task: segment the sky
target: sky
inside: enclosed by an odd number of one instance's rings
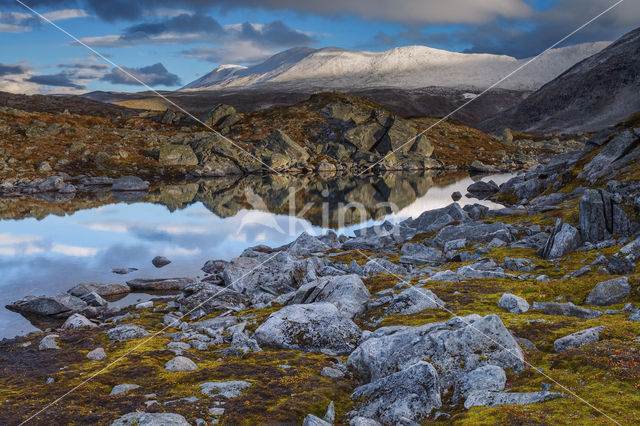
[[[320,48],[332,46],[358,50],[381,51],[400,46],[423,45],[457,52],[506,54],[520,58],[535,56],[619,0],[254,0],[0,0],[0,91],[19,93],[59,93],[74,94],[97,90],[130,91],[146,90],[140,81],[157,90],[175,90],[209,72],[218,65],[231,63],[245,65],[257,64],[275,53],[297,46]],[[598,41],[612,41],[640,25],[640,0],[625,0],[612,10],[569,39],[564,45]],[[107,61],[91,52],[84,44],[106,57]],[[42,15],[53,24],[36,15]]]

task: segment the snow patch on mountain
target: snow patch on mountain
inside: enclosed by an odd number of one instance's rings
[[[518,90],[536,90],[582,60],[599,52],[608,46],[610,42],[594,42],[550,50],[533,61],[529,58],[520,60],[506,55],[457,53],[423,46],[400,47],[381,52],[356,51],[332,47],[317,49],[303,47],[295,48],[276,54],[262,63],[249,67],[234,65],[224,65],[186,86],[181,90],[209,90],[255,88],[286,90],[333,89],[347,89],[385,87],[412,89],[436,86],[441,87],[483,90],[504,79],[494,87]]]

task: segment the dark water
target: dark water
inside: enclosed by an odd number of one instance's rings
[[[48,203],[14,212],[6,199],[0,213],[0,233],[0,337],[11,337],[37,329],[20,315],[6,310],[3,305],[27,295],[52,295],[66,290],[79,282],[123,283],[134,278],[198,276],[202,265],[209,259],[231,259],[249,246],[264,244],[274,247],[290,242],[302,232],[322,233],[329,228],[348,235],[361,226],[384,220],[399,221],[451,203],[451,195],[455,190],[464,194],[473,180],[468,175],[416,174],[392,174],[382,177],[320,179],[316,177],[257,177],[238,179],[219,179],[187,184],[160,187],[145,195],[128,194],[126,199],[115,199],[110,192],[75,196],[75,200],[59,200],[61,208]],[[173,262],[160,270],[152,266],[151,259],[157,255],[167,256]],[[127,305],[150,296],[132,293],[117,303]],[[126,275],[115,275],[111,269],[135,266],[139,271]],[[483,177],[502,183],[509,175]],[[462,196],[461,205],[479,202]],[[495,207],[491,202],[480,202]]]

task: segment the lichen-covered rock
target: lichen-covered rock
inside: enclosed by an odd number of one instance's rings
[[[597,284],[596,286],[585,299],[586,304],[598,306],[608,306],[619,302],[629,295],[631,289],[627,277],[620,277]]]
[[[436,296],[431,290],[427,290],[416,286],[409,288],[394,296],[390,302],[386,310],[387,314],[398,314],[407,315],[417,313],[427,309],[436,309],[444,307],[445,303]]]
[[[178,356],[166,362],[165,367],[164,365],[165,370],[172,372],[184,372],[197,370],[198,366],[190,359],[186,357],[182,356]]]
[[[164,166],[194,166],[198,164],[198,159],[192,149],[189,145],[169,145],[169,144],[161,147],[159,151],[159,157],[158,162]]]
[[[532,261],[528,259],[522,258],[517,258],[507,257],[504,259],[503,266],[504,268],[512,271],[525,272],[530,272],[534,270],[538,266]]]
[[[509,293],[504,293],[501,297],[498,302],[498,306],[512,313],[521,314],[529,310],[530,306],[526,300],[522,298]]]
[[[307,304],[317,302],[326,302],[331,303],[337,307],[341,314],[350,319],[362,314],[365,310],[370,297],[370,293],[358,275],[351,274],[334,277],[322,277],[303,286],[298,290],[291,302],[293,304]]]
[[[411,222],[411,226],[415,228],[418,232],[429,233],[437,231],[454,222],[466,222],[470,220],[469,214],[462,209],[458,203],[453,203],[443,208],[431,210],[423,212],[418,218]]]
[[[371,260],[364,265],[363,270],[364,274],[368,276],[380,274],[390,274],[403,275],[407,273],[406,269],[400,265],[398,265],[385,259],[376,258]]]
[[[558,398],[565,396],[559,393],[545,391],[529,393],[491,392],[493,391],[478,390],[471,392],[466,400],[464,405],[467,410],[474,406],[491,407],[505,405],[527,405],[546,401]]]
[[[355,389],[351,397],[357,404],[351,415],[376,419],[386,424],[400,424],[408,420],[417,421],[427,418],[433,410],[441,407],[439,376],[434,367],[429,363],[421,361],[408,368],[359,387]]]
[[[102,348],[97,348],[87,353],[87,358],[93,361],[100,361],[104,359],[107,355],[104,349]]]
[[[499,317],[495,315],[482,316],[471,315],[464,317],[457,317],[445,322],[433,323],[418,327],[383,327],[366,336],[355,351],[348,358],[348,366],[358,372],[365,381],[375,380],[403,369],[423,359],[429,359],[440,375],[443,389],[448,389],[463,375],[479,367],[486,365],[497,365],[505,369],[522,370],[524,361],[522,352],[515,339],[504,326]]]
[[[230,380],[232,381],[207,382],[200,384],[201,393],[213,397],[218,397],[228,399],[236,398],[242,394],[244,390],[250,388],[253,384],[250,382],[238,380]]]
[[[357,325],[342,315],[334,304],[327,303],[315,303],[306,305],[293,305],[285,307],[271,315],[256,331],[254,337],[260,345],[286,349],[293,349],[311,352],[319,352],[326,350],[341,354],[351,353],[356,346],[361,333]]]
[[[92,322],[84,316],[80,314],[74,314],[68,318],[61,327],[64,330],[68,330],[88,328],[94,328],[98,326]]]
[[[136,384],[120,384],[113,387],[110,393],[110,395],[119,395],[126,394],[131,391],[140,388],[140,386]]]
[[[405,263],[415,265],[423,265],[427,264],[434,265],[440,264],[445,260],[442,252],[436,248],[428,247],[423,244],[415,243],[407,243],[402,246],[401,253],[404,255],[399,259],[400,263]]]
[[[434,242],[437,246],[442,247],[449,241],[463,239],[463,238],[470,242],[482,242],[487,243],[496,238],[506,242],[512,242],[513,238],[508,228],[505,224],[498,222],[490,223],[486,224],[481,222],[471,222],[458,225],[449,225],[443,228],[434,238]]]
[[[546,244],[538,253],[542,257],[546,259],[554,259],[559,258],[576,250],[582,243],[579,231],[574,227],[566,223],[562,223],[562,219],[558,219],[555,227]]]
[[[6,306],[8,309],[20,313],[33,314],[58,318],[66,318],[77,312],[87,311],[88,305],[79,298],[68,294],[60,294],[55,296],[27,296]]]
[[[191,278],[177,278],[155,279],[146,279],[141,278],[127,281],[127,285],[134,291],[169,291],[180,290],[186,286],[195,283],[195,279]]]
[[[548,302],[534,302],[532,308],[543,312],[550,315],[568,316],[572,316],[585,319],[597,318],[601,316],[601,312],[594,310],[577,306],[571,302],[566,303]]]
[[[569,349],[584,346],[584,345],[598,341],[601,331],[606,327],[602,326],[598,326],[584,330],[565,336],[554,341],[554,350],[559,353]]]
[[[479,390],[490,391],[501,391],[505,389],[506,379],[506,375],[504,371],[501,367],[493,365],[487,365],[478,368],[466,374],[460,378],[456,384],[454,394],[452,398],[453,402],[457,403],[466,399],[469,394],[473,391]]]
[[[190,424],[182,415],[171,413],[146,413],[137,411],[135,412],[129,413],[115,420],[110,426],[190,426]]]
[[[150,334],[148,332],[140,327],[134,325],[124,324],[113,328],[107,331],[108,337],[113,340],[120,341],[135,339],[142,337],[148,336]]]
[[[80,297],[90,292],[94,292],[102,297],[106,297],[129,293],[131,290],[128,286],[120,284],[85,283],[80,283],[68,290],[67,292],[73,296]]]
[[[55,334],[51,334],[44,337],[39,344],[38,349],[38,350],[42,351],[44,350],[61,349],[58,345],[56,340],[59,336]]]

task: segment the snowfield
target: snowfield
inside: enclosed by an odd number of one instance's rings
[[[317,49],[302,47],[295,48],[276,54],[262,63],[253,66],[225,65],[219,66],[210,73],[185,86],[180,90],[210,90],[252,88],[271,88],[279,90],[339,89],[390,87],[413,89],[433,86],[474,90],[486,89],[527,63],[531,58],[519,60],[511,56],[488,54],[469,54],[445,51],[424,46],[407,46],[379,52],[356,51],[332,47]],[[599,52],[610,44],[609,42],[594,42],[550,50],[496,86],[500,88],[518,90],[536,90],[582,60]]]

